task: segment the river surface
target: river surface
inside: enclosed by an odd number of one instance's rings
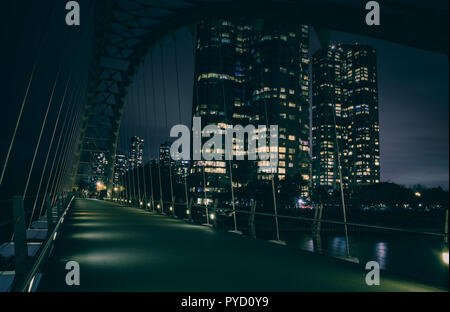
[[[438,286],[449,287],[449,266],[443,262],[442,255],[444,245],[443,237],[421,234],[383,230],[378,230],[349,227],[348,232],[349,249],[351,258],[357,258],[360,264],[364,265],[371,260],[379,263],[381,269],[398,273],[402,275],[434,284]],[[313,237],[310,222],[285,222],[281,218],[279,222],[280,240],[284,241],[289,245],[309,252],[313,252],[332,257],[347,258],[346,237],[343,225],[323,225],[321,234]],[[276,228],[273,222],[269,222],[268,218],[260,218],[255,220],[257,239],[272,240],[276,239]],[[248,235],[248,222],[238,222],[238,229]],[[225,229],[232,229],[232,223],[229,218],[222,224]]]

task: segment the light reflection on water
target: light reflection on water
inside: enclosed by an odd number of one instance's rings
[[[380,242],[375,244],[375,253],[377,257],[377,261],[382,269],[385,269],[386,267],[386,262],[385,264],[387,254],[387,250],[388,248],[386,243],[384,242]]]
[[[360,264],[364,264],[370,261],[377,261],[381,269],[399,273],[415,278],[443,285],[448,285],[448,266],[443,265],[440,257],[442,249],[441,241],[439,238],[421,237],[409,235],[370,233],[360,233],[359,235],[349,235],[349,243],[350,255],[359,259]],[[303,250],[319,253],[334,257],[346,257],[346,241],[345,236],[341,235],[325,234],[313,236],[305,233],[297,233],[285,238],[289,243],[294,244]]]
[[[332,240],[331,244],[332,244],[331,248],[332,254],[342,257],[345,257],[346,255],[346,241],[344,237],[334,237]]]

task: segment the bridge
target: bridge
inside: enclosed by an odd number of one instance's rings
[[[281,291],[374,291],[374,286],[368,286],[365,281],[366,270],[364,266],[342,260],[304,252],[298,249],[251,238],[206,226],[192,223],[117,203],[95,200],[77,199],[65,217],[64,226],[59,236],[49,260],[42,270],[43,276],[37,289],[39,291],[143,291],[184,292]],[[382,272],[382,285],[376,286],[375,291],[437,291],[443,289],[387,272]],[[80,265],[80,286],[68,286],[65,281],[67,261],[77,261]]]
[[[119,151],[127,148],[127,140],[132,136],[160,137],[159,129],[170,130],[168,112],[180,117],[192,108],[181,105],[196,95],[194,84],[184,89],[180,82],[183,62],[195,60],[197,24],[206,19],[253,19],[256,26],[261,20],[308,24],[315,28],[321,44],[328,45],[332,29],[384,40],[448,56],[448,4],[440,1],[383,1],[382,27],[370,28],[362,23],[366,11],[359,1],[297,1],[271,0],[263,1],[155,0],[81,0],[83,22],[79,28],[61,28],[58,36],[51,31],[61,20],[57,5],[49,2],[44,5],[45,26],[36,30],[37,44],[28,46],[31,62],[27,62],[26,77],[10,141],[2,159],[0,187],[12,189],[1,202],[0,226],[2,241],[0,248],[0,291],[342,291],[448,291],[448,209],[442,231],[365,224],[347,219],[345,201],[339,204],[343,212],[343,219],[322,219],[323,203],[304,215],[290,215],[288,209],[283,209],[274,176],[264,190],[245,203],[236,200],[237,187],[232,174],[227,175],[227,189],[220,201],[207,193],[207,175],[203,170],[203,186],[196,189],[186,175],[176,182],[173,165],[164,166],[160,160],[150,160],[115,176]],[[405,242],[423,241],[434,249],[426,253],[426,268],[381,265],[381,285],[368,286],[366,265],[373,255],[355,251],[375,248],[380,261],[385,247],[379,238],[390,234],[409,247],[401,259],[408,262],[408,253],[417,255],[421,252]],[[14,161],[19,152],[17,138],[21,131],[30,130],[30,151],[24,177],[15,177],[23,164]],[[24,122],[22,112],[31,112],[30,103],[43,103],[43,118],[31,126]],[[66,264],[74,260],[80,265],[81,285],[68,285]],[[357,237],[369,232],[377,241],[363,248]],[[126,108],[137,119],[125,128],[123,121]],[[43,81],[48,82],[45,96],[33,96]],[[8,6],[17,12],[27,5],[19,2]],[[38,75],[44,68],[48,73],[44,80]],[[192,192],[200,193],[201,200],[194,201]],[[151,146],[151,154],[157,152],[160,146]],[[328,246],[330,232],[334,246]],[[44,61],[45,57],[54,58],[52,62]]]

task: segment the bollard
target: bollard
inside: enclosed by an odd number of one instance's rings
[[[212,220],[212,226],[216,228],[217,228],[217,213],[218,203],[218,199],[215,199],[214,204],[211,215],[210,216],[210,220]]]
[[[448,221],[449,217],[448,213],[449,211],[450,210],[446,209],[445,220],[445,225],[444,229],[445,233],[444,241],[447,245],[448,243]]]
[[[47,232],[47,236],[48,238],[51,234],[54,228],[53,213],[53,209],[51,204],[50,195],[48,194],[46,194],[45,201],[46,210],[47,220],[47,226],[48,230]]]
[[[27,271],[27,266],[28,252],[26,230],[23,200],[22,196],[15,196],[14,199],[13,209],[14,211],[14,246],[15,256],[14,254],[15,262],[15,273],[13,285],[12,289],[15,291],[24,281],[26,277]]]
[[[171,214],[173,218],[176,218],[175,209],[175,203],[176,197],[174,196],[172,200],[172,210]]]
[[[188,220],[189,222],[193,222],[192,211],[193,202],[193,198],[190,198],[188,206],[188,210],[187,212],[188,216]]]
[[[251,209],[249,219],[249,230],[250,236],[254,239],[256,239],[255,219],[256,205],[256,200],[253,200],[253,202],[251,206]]]

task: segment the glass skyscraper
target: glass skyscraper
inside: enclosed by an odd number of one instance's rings
[[[198,27],[193,106],[193,117],[202,117],[202,127],[211,124],[219,125],[224,134],[226,125],[265,125],[278,125],[280,134],[278,156],[279,162],[274,176],[282,180],[288,175],[302,179],[307,183],[298,193],[308,197],[311,171],[309,147],[309,34],[309,26],[293,25],[276,25],[266,22],[261,24],[243,20],[214,20],[201,22]],[[248,161],[244,151],[245,160],[219,160],[207,161],[201,160],[193,161],[191,169],[192,186],[190,190],[197,203],[210,202],[221,194],[230,191],[231,179],[235,188],[243,187],[252,179],[268,180],[272,174],[261,169],[264,164],[254,161]],[[248,137],[246,134],[243,146],[247,146]],[[225,157],[224,149],[220,150]],[[238,153],[235,148],[234,157]]]
[[[335,189],[339,186],[340,180],[338,166],[338,159],[341,163],[343,184],[345,188],[356,185],[379,183],[380,176],[379,123],[376,52],[371,46],[353,44],[355,45],[334,45],[316,52],[313,57],[313,64],[312,143],[313,182],[315,186],[327,186]]]
[[[143,164],[143,157],[144,139],[140,137],[136,136],[133,136],[130,141],[129,157],[128,161],[129,169],[133,169],[137,167],[141,167]]]

